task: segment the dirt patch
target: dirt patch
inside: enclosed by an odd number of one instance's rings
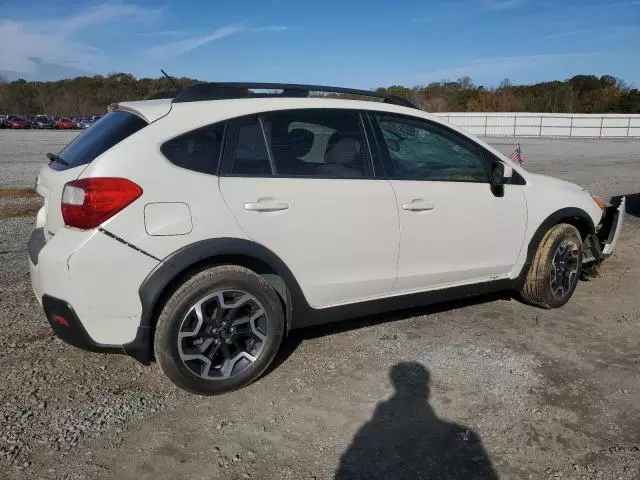
[[[38,197],[39,195],[34,188],[0,188],[0,198],[14,198],[18,197],[27,198]]]
[[[42,205],[39,204],[31,203],[26,205],[10,205],[0,206],[0,220],[4,220],[17,218],[30,217],[34,217]]]

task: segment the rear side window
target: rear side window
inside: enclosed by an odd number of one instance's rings
[[[291,177],[338,178],[372,178],[372,168],[359,113],[347,110],[297,110],[269,113],[245,121],[238,126],[238,139],[231,173],[235,175],[253,175],[266,176],[270,175]]]
[[[168,160],[175,165],[180,167],[198,172],[216,175],[224,134],[224,123],[218,123],[185,133],[166,142],[161,146],[161,151]]]
[[[129,112],[118,111],[106,114],[103,118],[77,137],[58,154],[68,165],[58,162],[53,162],[50,167],[57,170],[64,170],[87,164],[106,151],[126,138],[148,125],[146,121]]]

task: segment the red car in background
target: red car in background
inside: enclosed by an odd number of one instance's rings
[[[55,122],[54,127],[56,129],[75,129],[76,127],[76,123],[71,120],[72,119],[66,118],[60,118]]]
[[[6,128],[15,129],[26,129],[30,128],[30,124],[27,120],[20,117],[14,116],[10,116],[5,122]]]

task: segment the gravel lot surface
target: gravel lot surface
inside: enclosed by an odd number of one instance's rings
[[[350,478],[353,465],[386,473],[386,478],[459,478],[462,466],[488,478],[639,479],[640,469],[640,201],[632,202],[616,254],[601,266],[599,277],[579,285],[573,299],[563,309],[547,311],[527,306],[505,296],[492,296],[350,321],[293,333],[287,340],[273,370],[256,383],[240,391],[214,398],[194,397],[177,390],[163,378],[157,366],[143,367],[130,358],[87,353],[73,348],[54,338],[29,287],[25,246],[39,201],[30,190],[47,151],[58,151],[75,132],[1,131],[0,136],[0,351],[0,479],[71,478],[309,479]],[[640,193],[640,141],[521,139],[528,169],[581,183],[596,194]],[[504,153],[513,150],[513,139],[489,139]]]

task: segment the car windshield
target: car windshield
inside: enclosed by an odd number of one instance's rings
[[[50,166],[57,170],[61,170],[87,164],[118,143],[146,126],[147,122],[134,114],[118,111],[109,113],[85,132],[77,137],[58,154],[68,165],[57,162]]]
[[[48,117],[44,116],[40,116],[36,117],[36,120],[39,121],[44,122],[49,121]]]

